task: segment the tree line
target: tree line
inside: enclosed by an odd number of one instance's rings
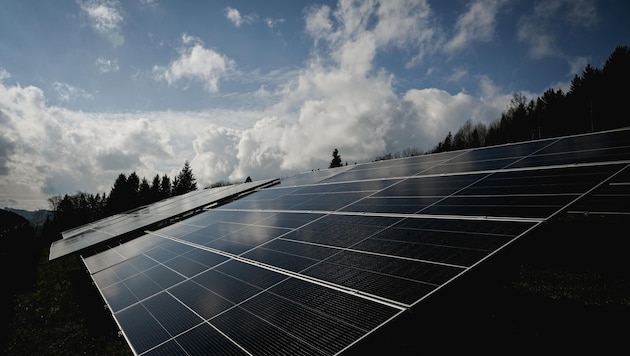
[[[109,193],[97,194],[81,192],[71,195],[57,195],[48,199],[54,217],[46,222],[45,231],[56,231],[51,238],[55,239],[59,232],[97,220],[171,197],[187,193],[197,189],[197,183],[188,161],[186,161],[181,171],[172,179],[166,174],[162,175],[156,174],[151,183],[145,178],[140,178],[135,171],[128,175],[121,173],[116,179]]]
[[[521,93],[514,94],[507,109],[498,120],[488,125],[481,123],[473,124],[470,119],[453,135],[450,131],[443,141],[439,142],[429,153],[433,153],[539,139],[619,128],[629,126],[630,122],[625,101],[630,90],[630,46],[618,46],[608,58],[601,70],[588,64],[580,75],[575,75],[571,82],[569,91],[565,93],[560,89],[549,89],[538,98],[529,100]]]

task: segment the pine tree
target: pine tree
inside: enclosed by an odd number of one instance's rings
[[[125,210],[132,209],[140,206],[141,202],[139,193],[140,187],[140,179],[135,171],[129,175],[127,179],[126,202],[127,202]]]
[[[188,192],[193,191],[197,189],[197,185],[196,180],[192,172],[192,170],[188,161],[186,161],[182,170],[177,177],[173,180],[173,195],[177,195],[184,194]]]
[[[151,203],[152,202],[151,191],[151,187],[147,179],[143,177],[140,183],[138,193],[140,201],[142,205]]]
[[[126,210],[126,200],[128,195],[128,191],[127,178],[125,174],[121,173],[115,181],[113,186],[110,192],[107,202],[106,210],[109,215],[116,214]]]
[[[153,179],[150,190],[150,202],[155,202],[161,199],[160,194],[160,178],[159,174],[156,174],[156,175]]]
[[[170,197],[172,194],[171,181],[169,177],[165,174],[162,177],[160,187],[159,194],[160,192],[159,200],[164,199]]]
[[[333,151],[332,156],[333,157],[330,163],[329,168],[334,168],[343,166],[342,165],[342,161],[341,157],[337,148],[336,147]]]

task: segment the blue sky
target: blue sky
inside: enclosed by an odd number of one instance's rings
[[[135,171],[141,176],[175,175],[188,159],[201,186],[220,180],[262,179],[327,167],[333,148],[339,148],[342,158],[350,163],[368,161],[379,155],[413,146],[429,150],[450,131],[455,131],[467,120],[488,123],[498,118],[515,92],[533,99],[550,87],[567,90],[571,79],[588,63],[600,68],[617,45],[630,45],[629,1],[558,0],[346,1],[243,1],[89,0],[39,1],[5,0],[0,5],[0,206],[31,209],[46,208],[48,196],[78,192],[108,192],[117,174]]]

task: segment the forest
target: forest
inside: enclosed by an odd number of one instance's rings
[[[48,238],[54,240],[58,238],[60,232],[78,226],[142,206],[147,205],[171,197],[183,194],[197,189],[197,183],[188,161],[186,161],[181,171],[172,180],[166,173],[162,176],[156,175],[150,184],[146,178],[139,178],[135,171],[127,175],[120,173],[114,182],[109,194],[97,194],[81,192],[70,195],[57,195],[48,199],[53,214],[52,218],[47,220],[42,228]]]
[[[61,231],[170,197],[197,189],[197,182],[187,160],[180,173],[174,177],[155,175],[151,181],[134,173],[119,173],[109,193],[96,194],[81,192],[72,195],[54,196],[49,199],[52,216],[41,226],[34,226],[22,217],[0,209],[0,265],[4,271],[15,270],[21,273],[7,273],[7,287],[2,294],[0,315],[4,332],[0,337],[0,354],[128,354],[129,350],[103,306],[97,291],[91,286],[79,260],[69,256],[48,262],[49,243],[59,238]],[[575,249],[575,237],[584,232],[583,248],[561,260],[547,248],[548,258],[522,262],[514,277],[488,289],[498,295],[525,303],[534,300],[541,309],[532,315],[520,314],[511,309],[497,310],[495,306],[488,305],[489,310],[477,310],[484,317],[492,313],[497,330],[514,333],[524,341],[543,332],[553,335],[562,327],[572,329],[576,316],[586,310],[596,324],[605,326],[605,332],[614,329],[605,325],[613,318],[620,322],[630,317],[628,275],[610,266],[611,261],[602,257],[612,252],[617,257],[614,261],[622,261],[625,249],[616,249],[611,235],[607,246],[597,245],[602,269],[584,265],[585,261],[592,261],[594,252],[590,237],[599,232],[593,225],[571,220],[554,223],[541,232],[560,236],[559,242],[551,247],[563,252],[570,239]],[[568,92],[549,88],[538,98],[530,99],[519,93],[514,94],[509,105],[499,118],[488,125],[468,121],[453,134],[449,132],[429,153],[434,153],[612,129],[630,126],[630,119],[625,102],[630,92],[630,46],[619,46],[612,53],[601,69],[589,65],[572,79]],[[398,152],[383,155],[376,160],[425,154],[419,148],[406,148]],[[335,148],[330,167],[341,166],[339,151]],[[546,324],[552,316],[558,325]],[[615,221],[623,229],[624,221]],[[567,318],[566,324],[557,320]]]
[[[549,88],[537,99],[529,99],[519,92],[514,94],[506,111],[503,112],[500,118],[488,125],[481,123],[474,124],[469,120],[453,135],[450,131],[443,141],[439,142],[429,153],[433,153],[555,137],[576,134],[600,131],[630,126],[630,119],[625,102],[630,91],[630,46],[618,46],[608,58],[602,69],[587,65],[580,75],[575,75],[570,84],[569,92],[565,93],[560,89]]]

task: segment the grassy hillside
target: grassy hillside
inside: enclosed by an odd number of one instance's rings
[[[17,291],[11,300],[9,316],[3,329],[9,331],[4,337],[4,343],[0,353],[8,355],[77,355],[81,354],[98,355],[127,355],[131,353],[124,339],[117,336],[117,329],[108,312],[104,309],[102,300],[74,255],[48,262],[48,248],[43,248],[39,254],[36,267],[36,276],[31,286]]]

